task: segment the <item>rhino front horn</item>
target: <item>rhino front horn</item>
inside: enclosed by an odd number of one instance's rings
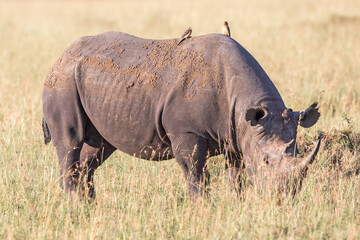
[[[318,139],[314,148],[311,153],[306,157],[308,158],[303,159],[296,168],[300,171],[302,171],[306,169],[308,165],[312,163],[314,160],[319,149],[320,145],[321,139]]]

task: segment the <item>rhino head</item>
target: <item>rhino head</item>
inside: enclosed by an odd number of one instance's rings
[[[259,189],[272,188],[285,193],[295,189],[293,184],[299,184],[305,175],[308,167],[313,161],[319,148],[320,140],[315,144],[314,148],[308,156],[303,158],[297,157],[298,151],[296,144],[297,129],[299,125],[306,128],[313,126],[317,121],[320,115],[317,106],[316,102],[304,111],[299,111],[295,112],[290,109],[278,108],[269,108],[261,106],[250,107],[246,112],[245,118],[247,124],[246,137],[242,147],[246,170],[252,182]]]

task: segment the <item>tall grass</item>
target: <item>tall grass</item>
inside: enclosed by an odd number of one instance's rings
[[[74,238],[85,239],[110,238],[137,239],[150,238],[175,239],[298,238],[337,238],[359,239],[360,219],[360,116],[360,2],[355,0],[337,1],[287,1],[283,0],[265,1],[195,1],[185,0],[180,2],[127,0],[123,1],[9,1],[1,0],[0,6],[0,238],[15,239],[67,239]],[[54,148],[43,144],[41,125],[42,112],[41,99],[43,82],[49,69],[65,48],[77,37],[96,34],[111,30],[121,31],[147,38],[177,38],[188,26],[192,26],[194,35],[220,31],[223,20],[229,21],[234,38],[252,53],[272,79],[289,107],[300,109],[307,107],[313,101],[320,101],[322,114],[318,123],[309,130],[300,128],[299,139],[301,150],[306,151],[317,135],[323,134],[324,140],[316,161],[311,167],[302,189],[296,197],[287,199],[279,205],[276,198],[268,194],[259,194],[248,182],[240,200],[227,186],[223,169],[223,158],[219,156],[210,160],[211,182],[211,193],[208,200],[193,205],[189,199],[182,173],[174,160],[155,163],[132,158],[117,151],[96,173],[95,180],[98,200],[91,204],[84,203],[73,205],[58,185],[59,170]]]

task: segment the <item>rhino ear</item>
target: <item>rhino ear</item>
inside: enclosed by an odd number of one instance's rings
[[[319,108],[317,107],[318,103],[316,102],[314,102],[310,107],[303,111],[300,111],[299,116],[300,114],[300,125],[305,128],[308,128],[314,125],[318,120],[320,116],[320,114],[318,111]]]
[[[266,108],[258,106],[256,107],[252,107],[247,110],[245,117],[246,121],[250,121],[252,126],[254,126],[258,124],[266,117],[267,113],[268,112]]]

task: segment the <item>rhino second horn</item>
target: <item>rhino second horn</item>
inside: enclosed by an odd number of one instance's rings
[[[321,139],[318,139],[314,148],[310,154],[303,160],[300,163],[296,168],[301,171],[305,170],[307,166],[313,162],[319,149],[320,145]]]

